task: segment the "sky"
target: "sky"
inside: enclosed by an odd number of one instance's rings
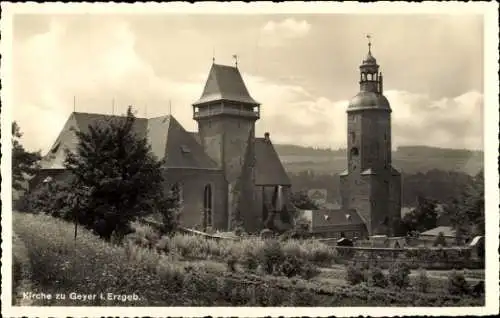
[[[132,105],[140,118],[168,115],[170,102],[172,114],[189,132],[198,129],[192,118],[192,104],[200,97],[214,56],[216,63],[234,65],[233,54],[238,54],[238,65],[251,96],[261,103],[261,118],[256,125],[257,136],[269,132],[273,142],[335,149],[345,147],[347,138],[346,109],[348,102],[359,90],[359,66],[367,52],[367,33],[372,35],[372,52],[380,65],[384,78],[384,93],[392,106],[392,133],[393,147],[408,145],[424,145],[448,148],[483,149],[483,23],[481,15],[359,15],[347,14],[269,15],[191,15],[170,13],[151,15],[76,14],[72,15],[15,15],[13,22],[13,119],[18,122],[24,134],[22,142],[27,149],[48,151],[74,108],[80,112],[112,114],[120,114],[125,112],[128,105]]]

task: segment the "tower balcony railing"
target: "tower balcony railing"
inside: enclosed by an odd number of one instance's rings
[[[215,108],[194,109],[193,114],[193,119],[197,119],[206,117],[210,117],[220,115],[231,115],[243,117],[259,119],[260,117],[260,108],[255,106],[254,110],[242,109],[237,109],[226,107],[218,107]]]

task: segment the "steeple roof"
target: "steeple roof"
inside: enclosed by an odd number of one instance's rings
[[[251,97],[246,87],[238,68],[230,66],[216,64],[214,63],[211,68],[202,94],[199,100],[192,105],[206,104],[205,103],[224,100],[229,101],[259,105],[260,104]]]

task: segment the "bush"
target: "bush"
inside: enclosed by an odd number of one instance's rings
[[[234,233],[235,235],[239,237],[243,235],[244,231],[244,230],[241,226],[237,226],[236,228],[235,226]]]
[[[273,237],[273,231],[271,229],[265,228],[267,229],[263,229],[260,233],[260,238],[263,239],[269,239]]]
[[[420,269],[417,276],[416,281],[416,286],[418,291],[421,292],[425,293],[428,291],[430,284],[426,271],[422,269]]]
[[[55,217],[59,217],[68,220],[72,219],[73,214],[72,211],[72,202],[69,200],[72,196],[72,190],[66,183],[60,182],[52,182],[38,187],[32,192],[31,192],[24,197],[26,209],[31,212],[37,213],[42,212]]]
[[[260,253],[259,257],[260,263],[266,273],[271,274],[275,271],[275,267],[277,267],[281,265],[284,259],[284,254],[281,246],[278,241],[274,240],[269,240],[265,242],[263,249],[259,251]]]
[[[231,272],[235,272],[236,270],[235,265],[236,267],[237,261],[237,260],[235,256],[231,255],[227,260],[228,271],[229,270]]]
[[[455,271],[452,271],[448,279],[448,289],[447,287],[448,292],[452,295],[465,295],[469,293],[469,285],[464,276],[462,273],[459,273],[454,270]]]
[[[356,285],[366,281],[366,279],[364,271],[365,271],[361,266],[353,264],[351,264],[347,266],[347,273],[346,278],[348,282],[352,285]]]
[[[248,270],[252,272],[256,270],[259,264],[258,260],[256,259],[255,255],[252,254],[248,252],[246,252],[243,256],[241,262],[242,265]]]
[[[305,262],[302,267],[301,273],[300,276],[304,279],[308,280],[318,275],[319,275],[320,272],[318,268],[309,262]]]
[[[409,284],[409,280],[410,268],[408,264],[406,263],[394,263],[389,270],[389,279],[392,285],[401,288],[407,287]]]
[[[485,292],[485,288],[484,281],[480,281],[476,284],[475,284],[471,291],[473,296],[478,297],[483,296]]]
[[[380,268],[373,268],[371,271],[371,277],[370,281],[372,285],[377,287],[384,288],[388,286],[388,281],[387,279]]]

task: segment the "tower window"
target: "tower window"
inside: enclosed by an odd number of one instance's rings
[[[351,150],[351,156],[357,156],[359,155],[359,151],[357,147],[353,147]]]
[[[372,74],[368,74],[367,77],[368,80],[372,80]]]
[[[356,136],[354,132],[350,132],[350,135],[351,143],[355,143],[356,139]]]

